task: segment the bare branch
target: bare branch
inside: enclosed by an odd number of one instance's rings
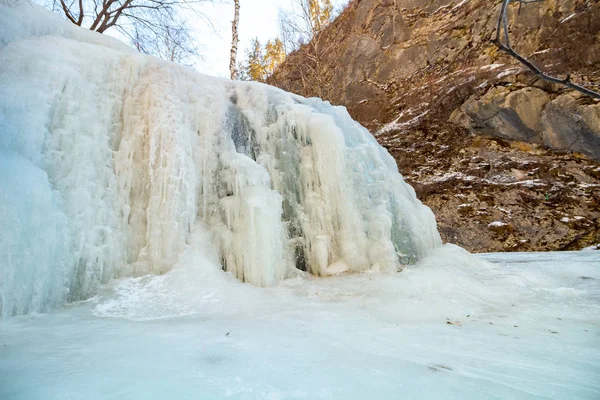
[[[105,13],[106,17],[103,23],[97,30],[98,32],[102,33],[109,28],[115,25],[117,21],[125,9],[130,5],[133,0],[126,0],[124,4],[120,7],[114,11],[110,13]]]
[[[537,76],[541,79],[550,82],[563,85],[579,92],[600,100],[600,93],[587,88],[572,82],[569,75],[562,79],[546,74],[538,67],[526,58],[517,52],[511,47],[509,35],[507,11],[508,11],[508,4],[512,1],[519,1],[519,9],[524,4],[540,2],[545,0],[502,0],[501,7],[498,19],[495,38],[492,41],[499,49],[519,61]],[[500,38],[502,28],[504,31],[504,44]]]
[[[83,4],[83,0],[79,0],[79,14],[78,19],[76,23],[77,25],[81,26],[84,16]]]
[[[65,3],[64,0],[60,0],[61,5],[65,15],[69,20],[75,24],[77,24],[76,20],[75,20],[70,11],[68,7]]]
[[[193,43],[196,38],[191,33],[184,15],[192,14],[214,30],[212,23],[197,6],[215,0],[49,0],[54,11],[58,12],[74,24],[81,26],[85,25],[88,29],[101,33],[114,28],[126,37],[132,45],[140,51],[181,63],[198,56],[197,49]]]

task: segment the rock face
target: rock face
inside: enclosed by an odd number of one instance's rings
[[[548,93],[538,88],[528,87],[511,91],[509,88],[499,86],[491,88],[484,96],[473,95],[458,109],[451,114],[450,121],[461,125],[475,132],[510,140],[518,140],[533,143],[541,143],[552,150],[576,151],[600,161],[600,103],[590,103],[588,98],[576,92],[571,92],[557,96],[553,99]]]
[[[427,110],[447,116],[473,94],[483,96],[493,86],[502,86],[513,90],[521,87],[534,86],[554,95],[563,89],[537,80],[516,61],[500,52],[490,41],[494,35],[500,3],[480,0],[354,0],[340,16],[312,43],[291,54],[270,79],[269,83],[308,96],[318,96],[347,107],[353,117],[369,128],[377,129],[392,121],[405,122]],[[510,7],[510,30],[515,48],[549,73],[558,74],[570,73],[574,81],[590,84],[598,83],[598,70],[600,63],[600,2],[596,0],[567,0],[558,2],[548,0],[541,3]]]
[[[585,247],[600,241],[597,199],[593,193],[599,183],[595,175],[600,157],[600,102],[538,79],[518,62],[502,53],[490,42],[495,31],[500,2],[477,0],[354,0],[338,18],[315,40],[289,56],[270,79],[269,83],[306,96],[316,96],[347,107],[353,117],[374,132],[377,139],[394,155],[402,173],[437,215],[444,240],[460,244],[471,250],[546,250]],[[569,72],[573,81],[592,87],[600,82],[600,0],[568,0],[557,2],[548,0],[541,3],[509,6],[510,32],[514,47],[548,73],[564,77]],[[487,226],[496,220],[511,225],[502,235]],[[489,213],[489,205],[510,211],[510,217]],[[575,215],[581,217],[578,223],[560,223],[561,219],[572,221]],[[448,173],[458,173],[449,181],[439,180]],[[494,194],[493,204],[486,198],[485,190]],[[545,227],[535,232],[530,228],[531,224]],[[557,196],[568,201],[547,202]],[[532,187],[520,182],[536,181]],[[541,220],[531,220],[532,213]]]
[[[479,97],[475,95],[470,98],[458,109],[451,114],[450,121],[459,123],[468,128],[481,131],[490,135],[513,140],[520,140],[538,143],[542,141],[537,134],[540,126],[541,113],[549,99],[548,93],[536,88],[526,88],[512,92],[506,87],[493,87],[483,96]]]
[[[553,101],[549,103],[542,114],[541,123],[541,131],[543,142],[546,146],[555,149],[564,149],[578,151],[600,160],[600,104],[581,104],[588,98],[577,98],[576,94],[571,93],[560,96]]]

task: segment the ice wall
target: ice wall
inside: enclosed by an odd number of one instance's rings
[[[0,6],[0,247],[0,314],[9,315],[44,309],[61,301],[86,298],[111,277],[166,273],[176,261],[196,223],[209,231],[224,268],[243,281],[262,286],[272,285],[302,269],[319,276],[340,272],[370,269],[395,270],[402,264],[413,262],[441,242],[432,212],[416,199],[414,191],[402,179],[391,156],[343,109],[317,99],[306,99],[262,84],[237,82],[203,76],[185,68],[134,52],[115,40],[76,27],[38,7],[28,5]]]

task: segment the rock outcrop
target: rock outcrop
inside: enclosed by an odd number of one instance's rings
[[[520,63],[499,51],[491,41],[495,31],[500,1],[466,0],[353,0],[338,18],[312,43],[291,54],[270,79],[269,83],[306,96],[316,96],[347,107],[353,117],[374,132],[377,139],[394,155],[402,173],[437,215],[443,238],[475,251],[576,249],[600,242],[598,198],[600,163],[600,102],[560,86],[539,80]],[[572,80],[594,88],[600,88],[600,0],[547,0],[540,3],[510,6],[510,32],[515,48],[549,73],[561,76],[570,75]],[[508,210],[501,216],[498,209]]]
[[[269,80],[271,84],[308,96],[318,96],[346,106],[357,120],[370,128],[377,129],[392,121],[405,122],[427,110],[448,115],[472,94],[484,95],[492,86],[535,86],[552,93],[561,92],[563,88],[538,81],[516,61],[500,52],[490,41],[494,35],[500,3],[481,0],[354,0],[318,39],[318,46],[307,45],[291,55]],[[588,84],[599,83],[598,72],[600,61],[600,3],[596,0],[548,0],[541,3],[510,7],[510,30],[516,49],[552,74],[570,73],[573,79]]]
[[[552,96],[539,88],[530,87],[514,90],[501,86],[491,88],[484,96],[473,95],[451,114],[450,121],[463,126],[474,132],[505,139],[544,144],[548,149],[579,152],[600,161],[600,103],[591,102],[589,98],[577,92],[570,92],[556,96]]]

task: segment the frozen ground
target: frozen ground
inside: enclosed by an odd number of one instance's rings
[[[493,254],[472,257],[452,245],[443,247],[417,265],[398,273],[371,272],[327,278],[299,277],[266,289],[240,283],[214,267],[214,261],[199,254],[203,239],[197,235],[174,269],[165,275],[119,280],[91,300],[69,306],[49,314],[16,317],[0,322],[0,398],[4,400],[27,399],[361,399],[518,399],[600,399],[600,252]]]

